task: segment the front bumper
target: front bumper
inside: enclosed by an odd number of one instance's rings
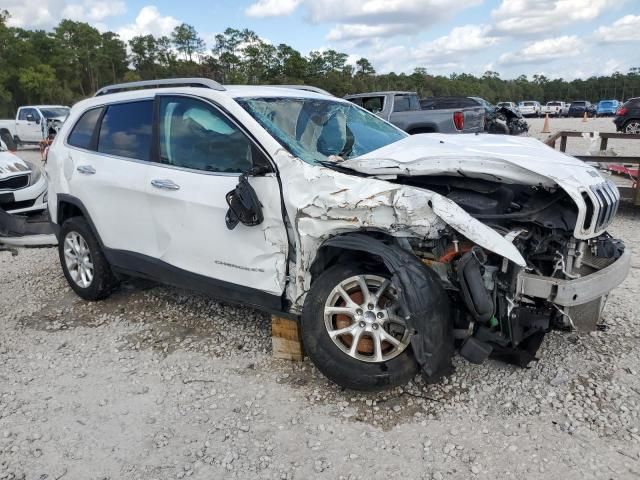
[[[631,260],[631,253],[627,248],[620,257],[607,266],[590,274],[576,279],[568,280],[542,276],[522,271],[517,276],[517,295],[544,299],[557,305],[567,307],[582,305],[607,295],[610,291],[623,282],[629,272]]]

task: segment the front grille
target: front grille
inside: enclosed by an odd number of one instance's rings
[[[29,183],[29,173],[25,174],[13,176],[5,179],[0,180],[0,190],[14,190],[26,187]]]
[[[585,231],[601,232],[611,223],[617,212],[620,200],[620,195],[615,183],[607,181],[600,184],[591,186],[591,191],[592,195],[583,195],[586,205],[586,214],[583,227]]]
[[[0,198],[0,208],[6,211],[9,211],[32,207],[35,203],[36,199],[27,200],[21,201],[15,201],[6,203],[2,203],[2,201]]]

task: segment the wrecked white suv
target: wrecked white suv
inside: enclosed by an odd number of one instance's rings
[[[455,345],[468,360],[480,363],[490,355],[524,365],[533,359],[545,333],[552,328],[597,323],[608,293],[625,278],[631,260],[622,243],[605,233],[620,202],[617,188],[591,167],[530,138],[484,135],[409,135],[354,104],[304,87],[222,86],[208,79],[182,79],[115,85],[76,105],[48,153],[49,211],[57,231],[62,269],[71,287],[84,299],[96,300],[108,296],[123,275],[133,275],[203,292],[221,299],[300,319],[305,350],[320,370],[340,386],[371,391],[407,382],[419,369],[429,383],[450,372]]]

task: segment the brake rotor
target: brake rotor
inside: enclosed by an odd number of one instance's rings
[[[360,354],[373,354],[374,348],[373,340],[367,336],[362,336],[358,343],[357,349]],[[354,322],[348,315],[339,314],[335,316],[335,324],[336,328],[345,328],[349,326]],[[361,291],[359,290],[348,294],[349,296],[356,304],[361,305],[364,303],[364,297]],[[348,347],[351,347],[353,341],[353,337],[346,336],[340,340]],[[345,301],[341,301],[342,305],[341,306],[345,305]]]

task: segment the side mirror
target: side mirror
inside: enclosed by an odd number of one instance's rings
[[[27,114],[26,119],[27,121],[31,122],[35,121],[35,119],[33,115],[34,114]]]
[[[255,226],[261,224],[264,219],[262,209],[262,205],[259,200],[255,191],[248,181],[246,172],[240,176],[239,182],[235,189],[226,194],[226,200],[229,207],[225,218],[227,229],[232,230],[240,223],[249,226]]]

